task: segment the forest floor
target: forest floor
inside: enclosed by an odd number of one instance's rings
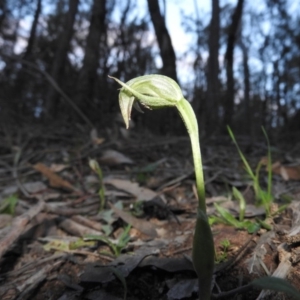
[[[159,299],[165,300],[186,299],[197,299],[197,280],[191,261],[192,240],[196,214],[197,202],[195,194],[195,181],[190,146],[188,137],[158,137],[146,132],[141,133],[125,132],[117,128],[100,133],[92,131],[89,137],[80,126],[72,130],[63,125],[59,128],[35,129],[31,127],[19,129],[17,133],[7,129],[0,133],[0,198],[0,299],[54,300],[89,299],[122,300],[126,296],[128,300]],[[270,294],[253,288],[249,284],[253,279],[271,275],[282,276],[300,290],[300,200],[300,144],[271,146],[273,167],[272,190],[274,201],[271,207],[273,214],[267,218],[263,207],[257,206],[253,189],[253,183],[247,176],[244,166],[234,145],[228,136],[201,141],[206,188],[208,216],[215,222],[212,226],[216,251],[216,262],[213,286],[213,298],[218,299],[290,299],[284,293]],[[238,142],[254,171],[259,162],[265,161],[267,150],[266,141],[252,143],[246,138],[237,136]],[[220,216],[216,207],[221,207],[238,221],[240,210],[239,203],[232,196],[232,187],[238,188],[246,200],[245,218],[259,230],[242,229],[229,224],[231,220]],[[260,172],[260,186],[267,191],[267,169],[263,165]],[[101,170],[91,170],[97,161]],[[282,205],[286,205],[281,212],[276,213]]]

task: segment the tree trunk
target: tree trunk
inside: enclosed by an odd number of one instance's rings
[[[91,15],[89,31],[86,42],[85,53],[83,61],[83,65],[80,71],[78,80],[77,85],[77,89],[75,99],[75,103],[84,110],[85,105],[85,101],[92,101],[93,95],[94,87],[97,77],[97,70],[99,63],[99,46],[101,37],[105,35],[105,26],[106,4],[106,0],[94,0],[91,10]]]
[[[26,103],[27,95],[28,95],[27,91],[28,85],[28,75],[26,72],[26,66],[22,63],[20,63],[21,67],[20,71],[17,74],[15,82],[15,86],[18,88],[13,90],[13,96],[15,99],[19,99],[17,107],[21,113],[26,113],[26,107],[28,107],[28,103]],[[31,27],[30,34],[27,45],[26,49],[23,55],[23,59],[30,61],[33,56],[32,52],[36,38],[36,34],[37,30],[38,22],[42,9],[42,0],[37,0],[37,4],[33,20]]]
[[[0,0],[0,34],[2,31],[2,26],[6,17],[7,9],[7,2],[6,0],[2,0],[1,2]]]
[[[50,74],[56,83],[61,86],[62,81],[64,74],[64,69],[70,44],[71,39],[73,34],[73,28],[78,7],[79,0],[69,0],[69,10],[66,16],[64,27],[64,31],[63,31],[58,39],[57,43],[58,43],[57,49],[54,57]],[[45,109],[45,113],[48,118],[52,117],[56,114],[57,110],[58,102],[58,94],[51,84],[48,89],[46,97]]]
[[[215,131],[218,126],[218,119],[219,91],[219,62],[218,58],[219,54],[219,46],[220,24],[220,15],[219,0],[212,0],[212,16],[210,25],[209,40],[209,57],[208,61],[207,82],[207,86],[206,113],[205,111],[206,119],[205,125],[206,129],[206,133],[209,135]]]
[[[160,51],[161,58],[163,63],[162,74],[168,76],[177,81],[176,62],[176,57],[175,53],[169,33],[166,26],[164,18],[160,11],[159,4],[158,0],[147,0],[150,14],[151,18],[155,31]]]
[[[42,0],[37,0],[37,7],[35,12],[34,17],[31,28],[27,46],[23,57],[25,60],[29,58],[31,56],[33,47],[36,37],[36,31],[38,23],[39,18],[42,10]]]
[[[227,92],[225,101],[224,114],[224,118],[223,123],[224,129],[227,125],[232,126],[232,118],[234,111],[234,98],[235,94],[234,85],[233,64],[234,52],[234,48],[236,41],[238,31],[242,15],[244,0],[238,0],[238,2],[234,12],[232,16],[232,21],[229,30],[228,37],[227,48],[225,56],[226,64],[227,86]]]
[[[176,67],[176,56],[169,33],[165,23],[165,17],[161,14],[158,0],[147,0],[150,15],[154,28],[159,48],[163,66],[161,70],[161,74],[169,77],[173,79],[178,82]],[[145,114],[144,123],[146,127],[150,127],[152,131],[158,134],[164,134],[172,132],[179,132],[183,129],[180,127],[181,123],[176,110],[160,110],[150,114],[146,111]],[[165,9],[166,12],[166,6]]]
[[[244,126],[243,126],[246,133],[250,136],[252,141],[254,138],[254,133],[252,121],[252,107],[250,104],[250,72],[248,62],[249,58],[248,57],[248,50],[242,40],[240,42],[240,46],[242,51],[243,57],[243,61],[244,81]]]

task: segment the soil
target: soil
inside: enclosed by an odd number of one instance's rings
[[[85,134],[74,133],[65,128],[42,135],[38,131],[26,130],[31,136],[24,134],[22,143],[18,144],[17,135],[12,131],[9,139],[3,134],[3,141],[13,140],[15,145],[12,149],[7,141],[0,149],[0,197],[1,201],[0,228],[1,299],[30,299],[34,300],[55,299],[99,299],[112,300],[125,299],[130,300],[143,299],[148,300],[197,299],[198,282],[190,259],[197,204],[189,140],[185,137],[156,137],[147,132],[125,136],[118,132],[113,134],[104,132],[91,139]],[[267,218],[264,210],[257,206],[251,181],[247,177],[239,155],[229,138],[220,137],[213,140],[202,141],[208,215],[219,217],[219,221],[212,225],[217,259],[212,287],[212,299],[291,299],[287,294],[278,292],[264,295],[250,284],[255,279],[272,275],[281,276],[300,291],[299,261],[300,257],[299,218],[300,179],[293,173],[293,179],[286,174],[285,163],[292,169],[299,160],[294,147],[290,153],[279,146],[272,159],[277,162],[277,173],[273,174],[272,191],[274,202],[271,207],[275,214]],[[214,203],[219,203],[238,219],[240,205],[230,197],[233,186],[239,189],[246,199],[246,220],[259,223],[263,221],[269,224],[268,230],[262,226],[254,233],[228,225],[217,213]],[[250,143],[246,138],[237,138],[253,170],[267,153],[263,142]],[[103,174],[103,181],[88,165],[91,158],[98,162]],[[267,173],[262,167],[260,178],[262,187],[266,189]],[[105,202],[102,211],[98,193],[102,186],[105,197]],[[123,233],[128,239],[123,245],[118,245]],[[132,225],[126,235],[127,224]],[[286,205],[279,213],[277,209]],[[120,247],[114,249],[112,244]]]

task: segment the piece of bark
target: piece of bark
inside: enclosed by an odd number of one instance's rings
[[[89,234],[94,235],[102,235],[102,232],[100,231],[95,230],[91,228],[89,228],[74,221],[70,219],[64,219],[63,221],[59,223],[59,227],[65,231],[75,236],[82,237],[85,235]]]
[[[26,225],[39,213],[43,210],[45,204],[43,201],[39,201],[39,202],[22,215],[15,218],[12,223],[11,227],[7,234],[1,239],[0,244],[0,260],[4,254],[8,251],[16,240],[27,230]]]

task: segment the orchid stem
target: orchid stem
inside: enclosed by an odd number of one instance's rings
[[[204,176],[203,177],[202,161],[200,149],[199,135],[198,130],[197,120],[193,109],[190,104],[187,100],[184,99],[178,103],[177,108],[184,122],[188,132],[190,138],[192,150],[196,180],[197,191],[198,201],[198,209],[199,209],[206,213],[205,195]]]
[[[205,188],[201,154],[197,120],[193,109],[187,100],[183,99],[176,106],[185,124],[190,137],[193,156],[194,166],[196,181],[198,201],[198,210],[193,243],[192,256],[194,268],[198,276],[199,282],[199,300],[209,300],[211,296],[211,285],[214,267],[214,243],[211,230],[206,213],[205,192]]]

